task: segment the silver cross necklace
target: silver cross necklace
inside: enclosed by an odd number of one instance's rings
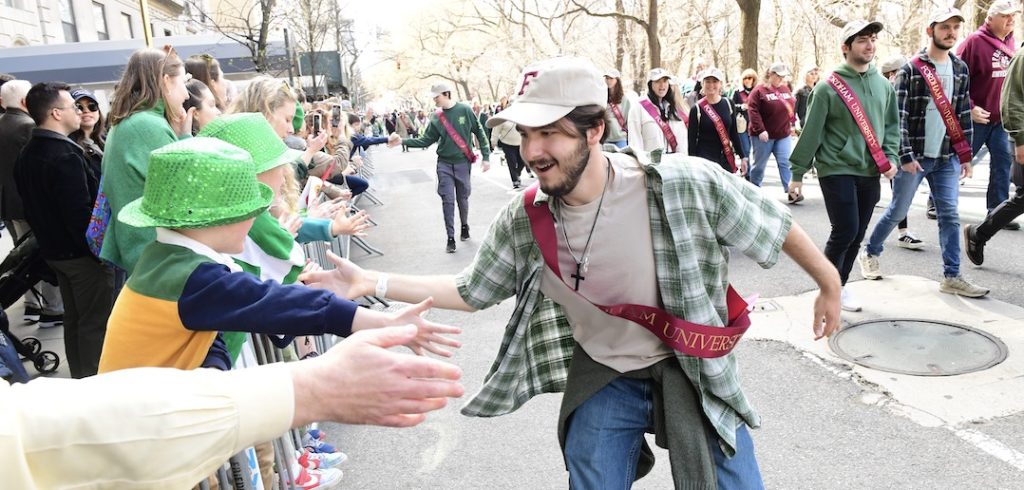
[[[557,207],[559,225],[568,250],[576,266],[576,272],[569,276],[575,280],[574,290],[579,291],[580,281],[585,280],[583,274],[587,273],[589,262],[589,258],[592,246],[592,240],[596,228],[596,224],[602,208],[604,199],[610,182],[611,170],[611,163],[606,158],[607,166],[606,179],[588,237],[580,258],[577,257],[569,241],[567,234],[564,220],[562,219],[561,210],[563,204],[560,200]]]

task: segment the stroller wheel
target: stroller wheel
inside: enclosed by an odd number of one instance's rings
[[[42,349],[41,342],[37,338],[31,337],[27,337],[22,340],[22,345],[31,350],[32,355],[36,355],[40,353]]]
[[[56,371],[60,363],[59,357],[53,351],[41,351],[33,362],[35,369],[43,374],[49,374]]]

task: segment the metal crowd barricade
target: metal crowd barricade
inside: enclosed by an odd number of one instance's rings
[[[217,471],[215,477],[221,489],[244,490],[255,490],[263,484],[257,482],[253,468],[259,467],[253,448],[248,448],[234,456]],[[293,474],[293,468],[297,468],[296,453],[304,448],[302,440],[304,428],[290,430],[272,442],[274,450],[274,465],[277,470],[276,481],[279,489],[295,489],[293,483],[298,475]],[[382,251],[372,246],[363,238],[344,235],[327,242],[313,242],[302,245],[306,256],[327,271],[336,268],[327,256],[327,250],[343,258],[351,258],[352,244],[369,254],[360,258],[384,255]],[[275,347],[266,335],[251,334],[239,360],[239,368],[285,361],[284,351]],[[364,152],[363,163],[357,173],[371,184],[367,190],[352,200],[349,206],[351,212],[359,212],[358,201],[363,196],[376,205],[383,205],[382,201],[371,192],[372,179],[375,172],[375,149]],[[313,336],[317,353],[323,353],[340,339],[333,335]],[[363,298],[367,304],[389,308],[389,303],[382,298],[370,296]],[[205,480],[197,486],[202,489],[209,489],[209,484]],[[373,226],[379,226],[375,221],[369,220]],[[292,349],[297,346],[293,342]]]

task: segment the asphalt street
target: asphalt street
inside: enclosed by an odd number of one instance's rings
[[[784,342],[746,339],[736,348],[746,392],[764,420],[761,428],[752,432],[763,477],[767,488],[800,489],[953,488],[1003,489],[1024,488],[1024,415],[1015,412],[995,419],[974,420],[957,427],[924,425],[895,411],[885,388],[852,374],[847,366],[833,364]],[[437,412],[419,427],[401,430],[325,424],[329,440],[348,454],[342,488],[397,489],[566,489],[567,478],[555,433],[560,394],[536,397],[514,414],[489,419],[469,418],[459,414],[460,400]],[[492,218],[514,194],[505,166],[483,173],[474,169],[470,217],[473,239],[460,243],[456,254],[444,254],[445,237],[440,202],[435,190],[433,150],[378,150],[373,191],[385,204],[366,208],[379,224],[368,240],[386,253],[380,257],[364,258],[355,250],[353,259],[367,269],[424,274],[456,273],[469,263]],[[468,395],[477,392],[493,360],[512,309],[512,300],[474,314],[434,310],[431,319],[463,327],[462,347],[452,360],[462,368]],[[1014,305],[1024,306],[1024,266],[1018,259],[1024,232],[1005,231],[997,235],[986,248],[986,266],[978,268],[964,261],[963,273],[976,283],[992,288],[991,298]],[[927,243],[923,251],[909,251],[889,245],[882,257],[883,272],[941,280],[942,270],[935,221],[925,219],[923,191],[910,214],[911,230]],[[788,258],[766,271],[742,256],[733,256],[731,278],[738,291],[759,292],[764,298],[781,298],[814,290],[814,283]],[[830,228],[815,180],[805,179],[806,201],[792,208],[793,215],[821,248]],[[983,214],[987,169],[983,165],[962,187],[961,213],[965,224],[979,221]],[[671,489],[671,475],[665,451],[656,449],[659,461],[653,472],[634,486],[639,489]],[[784,196],[774,166],[768,170],[765,191],[783,200]],[[850,281],[862,280],[856,267]],[[883,206],[888,199],[888,189],[883,189]]]

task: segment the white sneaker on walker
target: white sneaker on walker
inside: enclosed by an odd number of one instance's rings
[[[860,302],[855,299],[844,285],[841,292],[841,308],[843,311],[854,312],[858,312],[862,310]]]

